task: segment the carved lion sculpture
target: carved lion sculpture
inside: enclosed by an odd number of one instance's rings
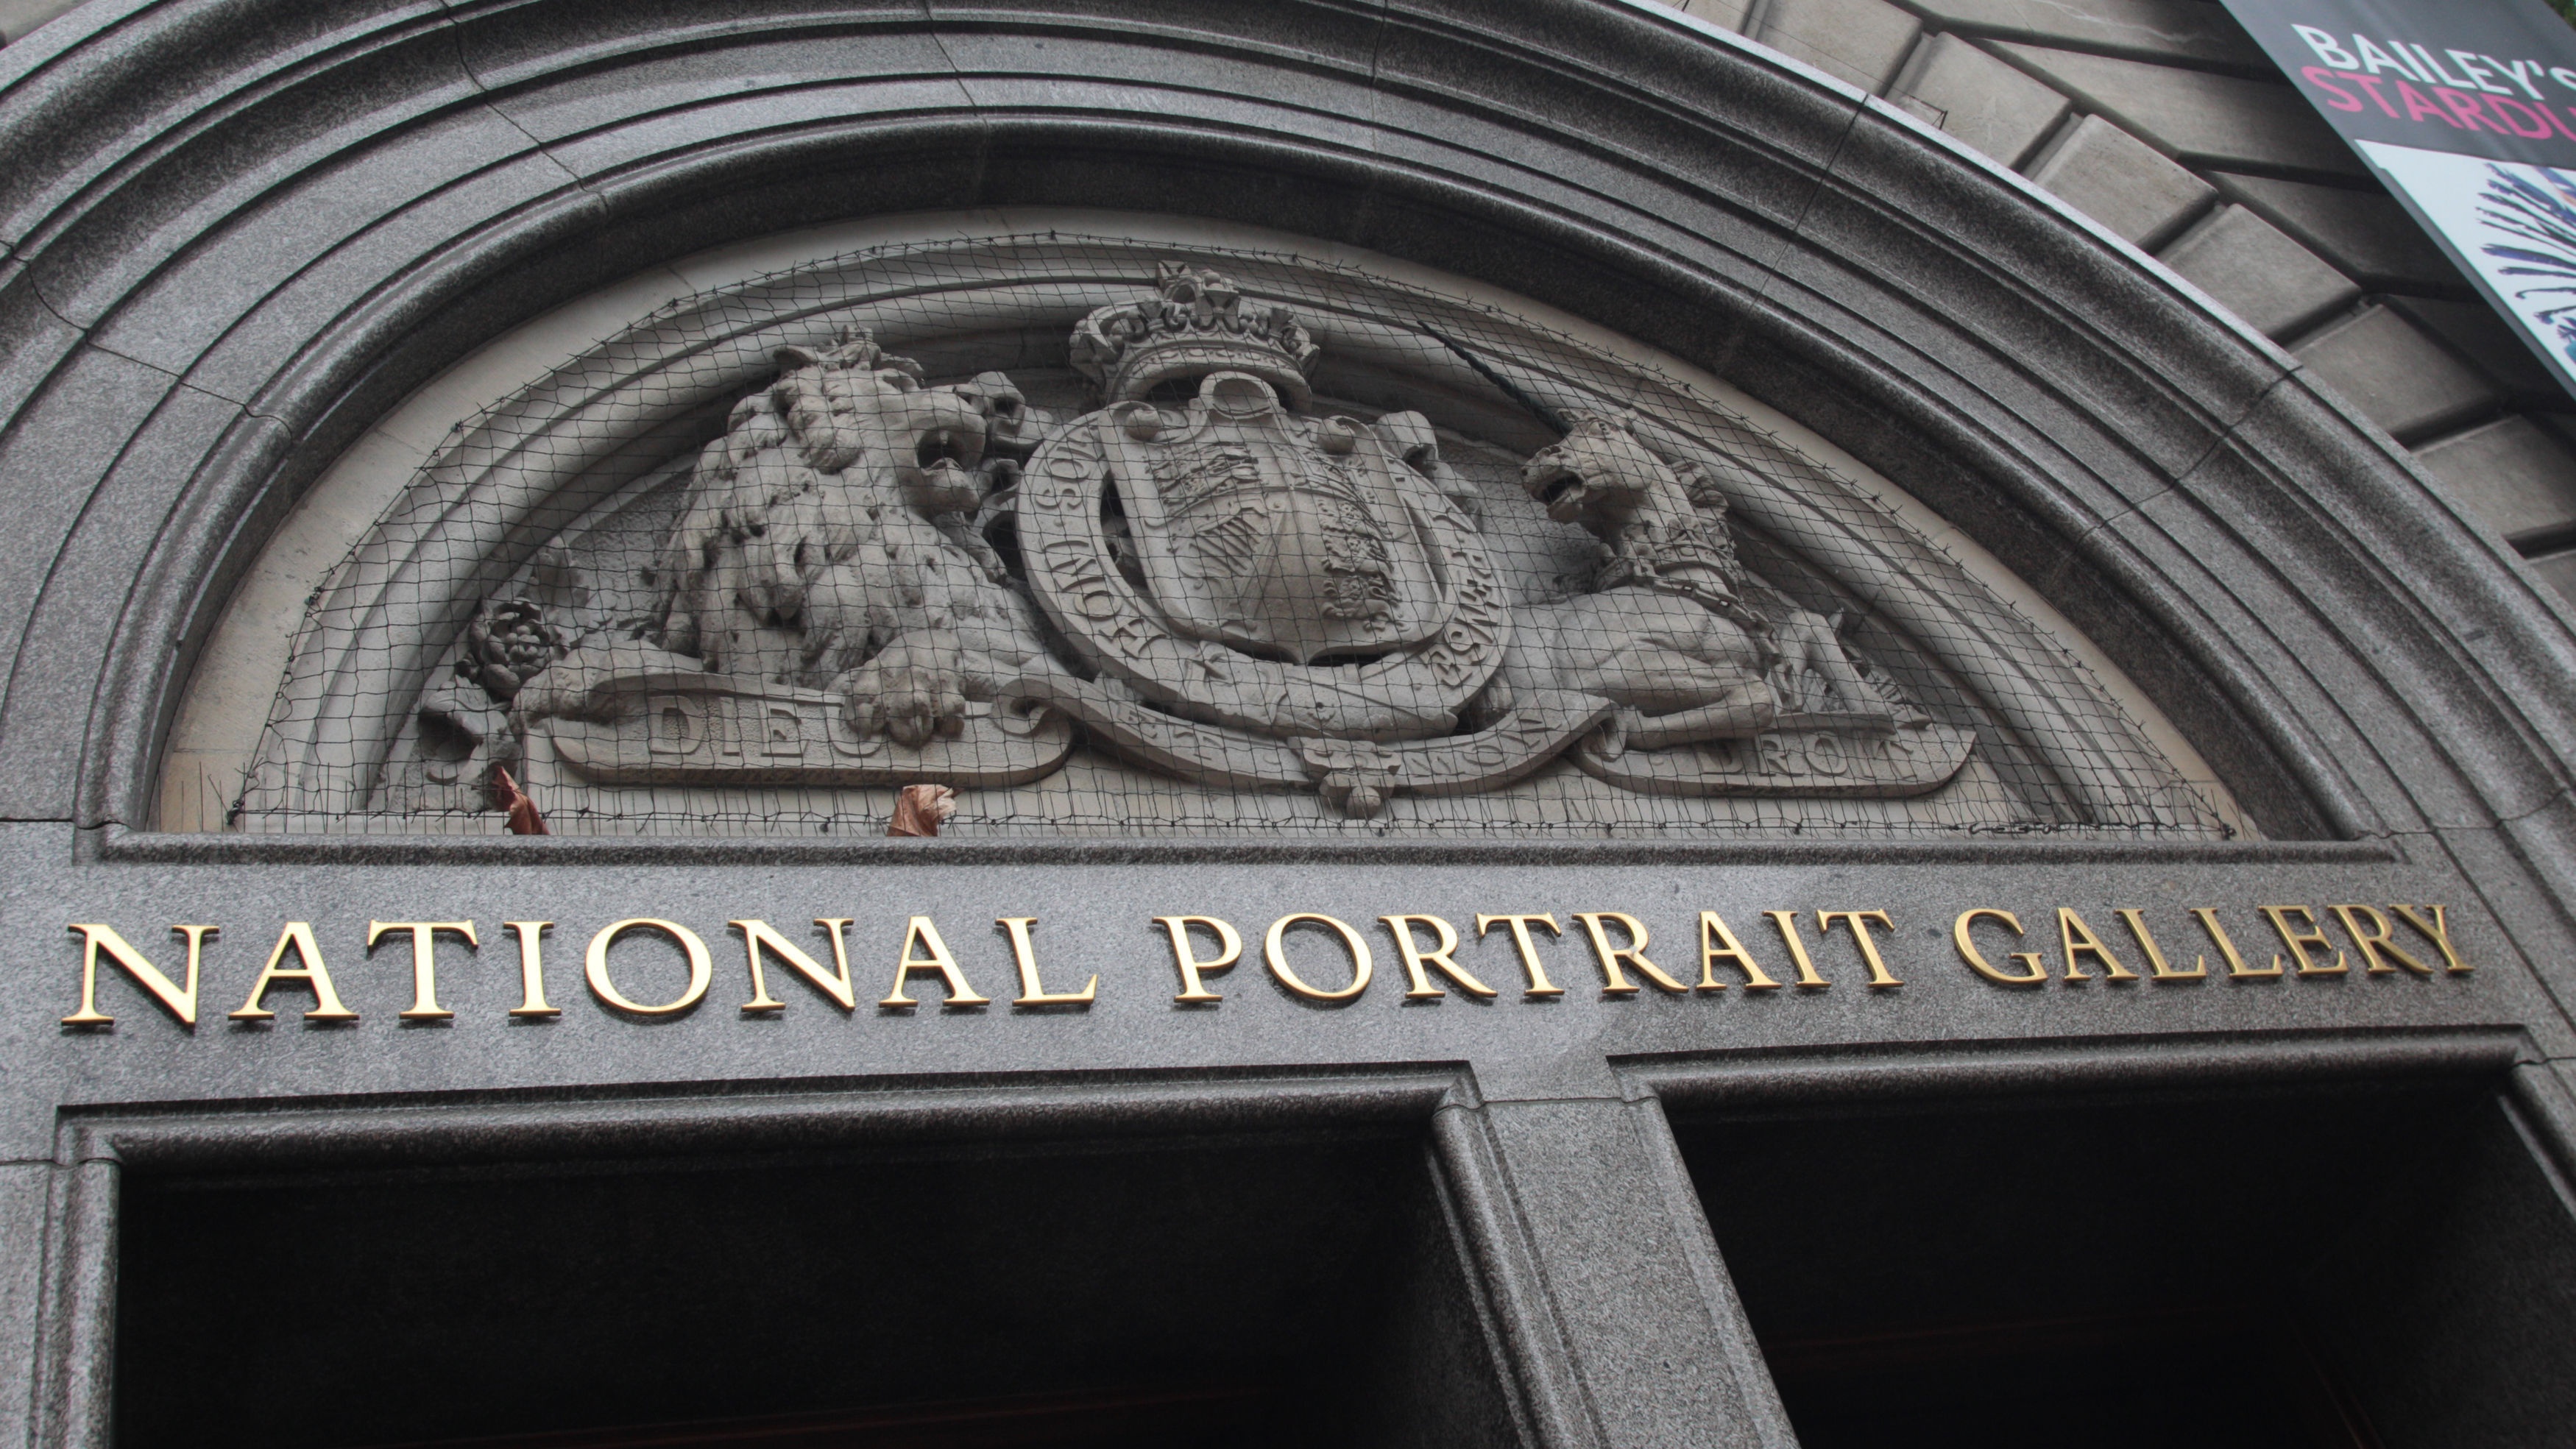
[[[663,596],[662,647],[701,658],[708,669],[838,692],[847,724],[862,734],[884,731],[907,745],[959,731],[968,700],[985,698],[1043,654],[1039,633],[1027,603],[1006,586],[1000,560],[971,527],[970,518],[1006,458],[987,459],[988,443],[1024,454],[1035,430],[1018,392],[996,373],[963,387],[926,388],[917,363],[886,354],[862,331],[824,352],[785,348],[777,383],[735,407],[726,436],[703,453],[687,503],[656,567]]]
[[[1843,615],[1831,619],[1806,608],[1738,565],[1725,518],[1731,506],[1719,474],[1732,473],[1739,482],[1751,481],[1730,463],[1682,461],[1673,469],[1698,517],[1702,534],[1719,543],[1740,602],[1758,617],[1763,627],[1754,632],[1766,658],[1766,678],[1783,713],[1888,714],[1890,703],[1865,681],[1836,632]],[[1900,713],[1909,718],[1921,717],[1908,706]]]
[[[1741,580],[1728,534],[1693,505],[1685,479],[1637,440],[1625,418],[1580,412],[1568,437],[1529,458],[1521,482],[1555,521],[1580,524],[1611,551],[1589,594],[1520,609],[1489,706],[1537,690],[1571,690],[1608,699],[1622,707],[1618,723],[1627,743],[1652,744],[1755,734],[1772,722],[1779,705],[1765,677],[1770,663],[1763,622],[1740,604]]]

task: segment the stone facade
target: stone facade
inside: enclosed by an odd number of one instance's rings
[[[2549,511],[2552,481],[2455,498],[2363,406],[2380,345],[2459,355],[2470,320],[2397,290],[2403,247],[2311,245],[2332,215],[2223,178],[2333,166],[2296,133],[2226,125],[2281,98],[2193,11],[1919,13],[1780,1],[1723,17],[1809,60],[1645,3],[897,6],[94,0],[0,50],[0,606],[10,610],[0,769],[0,1421],[35,1445],[947,1441],[1822,1446],[1915,1438],[2555,1445],[2576,1407],[2576,911],[2576,641],[2563,603],[2472,506]],[[2269,340],[2198,287],[1931,124],[1936,111],[1997,144],[2132,165],[2131,225],[2208,263],[2296,246],[2364,292]],[[1940,730],[2064,817],[1825,820],[1816,779],[1745,795],[1673,784]],[[170,788],[186,756],[265,768],[269,732],[369,779],[285,830]],[[2404,393],[2452,466],[2552,456],[2545,423]],[[586,829],[546,756],[680,796],[651,829]],[[962,756],[954,817],[895,837],[894,752]],[[690,811],[691,791],[837,790],[811,830]],[[1103,829],[996,801],[1086,771]],[[516,761],[548,833],[498,798],[412,808]],[[1236,812],[1169,826],[1184,789]],[[1562,828],[1574,803],[1659,809]],[[2011,730],[1953,710],[2009,697]]]

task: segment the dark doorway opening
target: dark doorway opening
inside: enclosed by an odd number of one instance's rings
[[[2135,1096],[2053,1090],[2042,1099],[1919,1101],[1822,1112],[1676,1117],[1684,1157],[1804,1449],[2016,1449],[2083,1444],[2089,1449],[2431,1449],[2431,1445],[2563,1445],[2576,1401],[2576,1212],[2496,1082],[2480,1080]]]
[[[512,1449],[822,1449],[827,1446],[1158,1446],[1514,1442],[1520,1439],[1421,1137],[1362,1134],[926,1148],[902,1152],[129,1177],[122,1194],[115,1404],[120,1449],[224,1443],[284,1449],[483,1442]]]

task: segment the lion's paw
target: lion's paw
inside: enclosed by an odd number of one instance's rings
[[[957,647],[951,639],[944,648],[937,640],[914,642],[897,639],[866,664],[840,675],[833,684],[841,699],[844,721],[863,738],[882,732],[905,746],[917,747],[936,737],[955,738],[963,732],[967,703]]]

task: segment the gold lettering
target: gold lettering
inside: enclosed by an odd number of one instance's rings
[[[1222,1000],[1221,994],[1205,988],[1203,976],[1232,968],[1239,960],[1244,946],[1238,932],[1227,922],[1218,918],[1199,916],[1167,916],[1154,918],[1169,935],[1183,990],[1173,1000],[1185,1003],[1213,1003]],[[1188,931],[1193,924],[1216,935],[1221,953],[1213,959],[1199,959]]]
[[[1358,996],[1366,987],[1372,975],[1372,957],[1366,941],[1355,928],[1329,915],[1307,912],[1282,916],[1269,928],[1264,941],[1264,962],[1271,973],[1294,993],[1313,1000],[1333,1002],[1346,1001]],[[1284,953],[1284,932],[1298,922],[1317,922],[1339,934],[1350,952],[1354,968],[1351,984],[1337,991],[1322,991],[1301,980],[1288,965]]]
[[[2228,974],[2231,979],[2256,980],[2278,978],[2284,973],[2277,956],[2270,970],[2258,970],[2249,968],[2234,944],[2219,922],[2214,908],[2190,908],[2190,913],[2199,919],[2205,930],[2219,948],[2230,969]]]
[[[877,1003],[884,1010],[909,1010],[918,1004],[905,993],[910,976],[916,972],[935,972],[942,980],[948,1008],[977,1007],[989,1004],[989,999],[973,991],[930,917],[917,915],[910,917],[895,980],[888,997]],[[927,958],[917,958],[913,952],[917,943],[931,952]]]
[[[173,925],[172,934],[183,936],[187,945],[184,990],[126,942],[117,932],[105,924],[70,924],[66,929],[84,937],[81,1001],[77,1012],[60,1020],[63,1025],[111,1025],[114,1018],[99,1011],[94,1003],[99,952],[104,949],[114,963],[181,1022],[193,1030],[198,992],[202,940],[219,932],[219,927],[210,925]]]
[[[336,994],[307,922],[289,922],[259,975],[244,1006],[228,1015],[232,1020],[270,1020],[275,1013],[262,1008],[263,995],[275,984],[284,981],[302,981],[316,993],[316,1008],[304,1014],[307,1021],[354,1021],[358,1014],[346,1009]],[[301,969],[279,969],[284,955],[292,947],[302,964]]]
[[[1701,941],[1703,956],[1703,972],[1696,988],[1706,991],[1726,989],[1726,984],[1715,979],[1713,968],[1718,959],[1731,959],[1746,976],[1746,990],[1778,989],[1781,984],[1767,975],[1716,912],[1703,910],[1700,914]]]
[[[2144,921],[2142,911],[2134,908],[2117,908],[2114,913],[2122,918],[2137,941],[2150,967],[2149,979],[2161,981],[2204,979],[2207,974],[2206,956],[2196,956],[2194,970],[2187,972],[2174,971]]]
[[[1623,961],[1637,969],[1662,991],[1685,995],[1691,988],[1665,974],[1643,954],[1650,940],[1646,926],[1633,916],[1617,912],[1585,912],[1573,914],[1584,925],[1605,979],[1604,995],[1628,995],[1637,992],[1637,986],[1628,981],[1620,965]],[[1628,946],[1615,948],[1608,941],[1605,923],[1616,921],[1630,940]]]
[[[1483,939],[1497,923],[1506,925],[1515,944],[1528,981],[1525,998],[1545,998],[1563,995],[1563,989],[1554,985],[1545,972],[1531,935],[1532,925],[1544,926],[1554,936],[1561,937],[1562,929],[1550,913],[1496,914],[1479,913],[1476,919],[1478,938]]]
[[[2366,903],[2329,906],[2361,949],[2365,959],[2367,973],[2394,973],[2398,968],[2387,963],[2390,958],[2415,974],[2432,975],[2433,968],[2398,946],[2392,939],[2392,925],[2380,911]],[[2366,930],[2360,921],[2366,916],[2371,927]]]
[[[1876,941],[1867,928],[1867,922],[1874,918],[1878,925],[1893,932],[1892,922],[1885,910],[1847,911],[1817,912],[1820,935],[1829,935],[1835,921],[1844,920],[1855,938],[1869,974],[1868,985],[1873,988],[1900,987],[1903,982],[1892,975],[1883,961]]]
[[[754,989],[754,999],[739,1008],[744,1015],[783,1011],[784,1004],[766,990],[762,953],[766,949],[846,1012],[855,1010],[855,992],[851,980],[844,933],[854,918],[816,918],[814,924],[829,932],[835,969],[827,974],[820,964],[761,920],[731,920],[727,924],[743,932],[749,972]]]
[[[2020,938],[2025,934],[2016,916],[2012,912],[1991,908],[1976,908],[1961,913],[1954,922],[1953,935],[1954,945],[1962,961],[1980,975],[1999,984],[2015,986],[2044,985],[2049,978],[2043,958],[2036,952],[2009,952],[2008,959],[2023,964],[2026,974],[2013,974],[2002,971],[1980,953],[1972,938],[1972,927],[1981,918],[1994,918]]]
[[[2061,937],[2065,979],[2069,981],[2086,981],[2093,978],[2080,966],[2079,955],[2090,954],[2105,967],[2111,981],[2135,981],[2141,978],[2119,961],[2075,910],[2060,906],[2056,911]]]
[[[2312,910],[2297,906],[2263,906],[2258,908],[2272,924],[2297,961],[2297,974],[2301,976],[2336,975],[2347,973],[2348,967],[2344,953],[2331,942],[2316,925]],[[2335,961],[2331,967],[2317,967],[2308,953],[2311,947],[2335,948]],[[2294,929],[2287,917],[2292,911],[2300,916],[2308,927],[2304,932]],[[2276,955],[2273,962],[2276,975],[2282,964],[2282,958]]]
[[[384,935],[396,932],[410,933],[415,997],[412,1006],[398,1014],[401,1020],[450,1020],[454,1013],[441,1007],[436,999],[435,960],[435,934],[444,931],[462,936],[471,948],[480,949],[472,921],[434,922],[371,922],[366,942],[369,953]]]
[[[1455,963],[1454,954],[1461,942],[1453,927],[1441,916],[1416,914],[1398,914],[1379,917],[1395,938],[1409,981],[1406,999],[1437,999],[1446,993],[1431,983],[1425,966],[1437,968],[1463,990],[1480,997],[1494,997],[1498,992]],[[1427,926],[1436,934],[1437,946],[1428,951],[1421,949],[1412,931],[1416,922]]]
[[[1804,988],[1826,988],[1831,984],[1817,973],[1797,925],[1795,911],[1771,910],[1763,913],[1771,919],[1784,941],[1796,971],[1795,985]]]
[[[641,1016],[675,1015],[693,1008],[703,997],[712,981],[711,959],[703,941],[690,930],[674,922],[653,918],[632,918],[612,923],[593,936],[586,953],[585,974],[589,988],[598,999],[617,1010]],[[609,948],[620,935],[637,930],[656,931],[668,937],[681,947],[689,963],[689,983],[681,996],[663,1005],[645,1005],[632,1001],[618,990],[609,976]]]
[[[523,1002],[508,1013],[512,1017],[530,1019],[552,1019],[560,1016],[560,1009],[550,1006],[545,995],[542,968],[542,936],[554,923],[546,921],[504,922],[504,927],[516,937],[520,949]]]
[[[2429,924],[2415,907],[2398,903],[2390,908],[2402,919],[2433,942],[2443,955],[2449,972],[2464,973],[2472,971],[2473,967],[2463,961],[2454,948],[2448,930],[2444,906],[2436,904],[2422,908],[2432,913]]]
[[[1031,936],[1037,917],[997,918],[997,923],[1008,935],[1022,988],[1021,995],[1014,1000],[1014,1007],[1028,1008],[1051,1006],[1087,1006],[1095,1000],[1098,977],[1095,972],[1080,993],[1047,993],[1042,985]]]

